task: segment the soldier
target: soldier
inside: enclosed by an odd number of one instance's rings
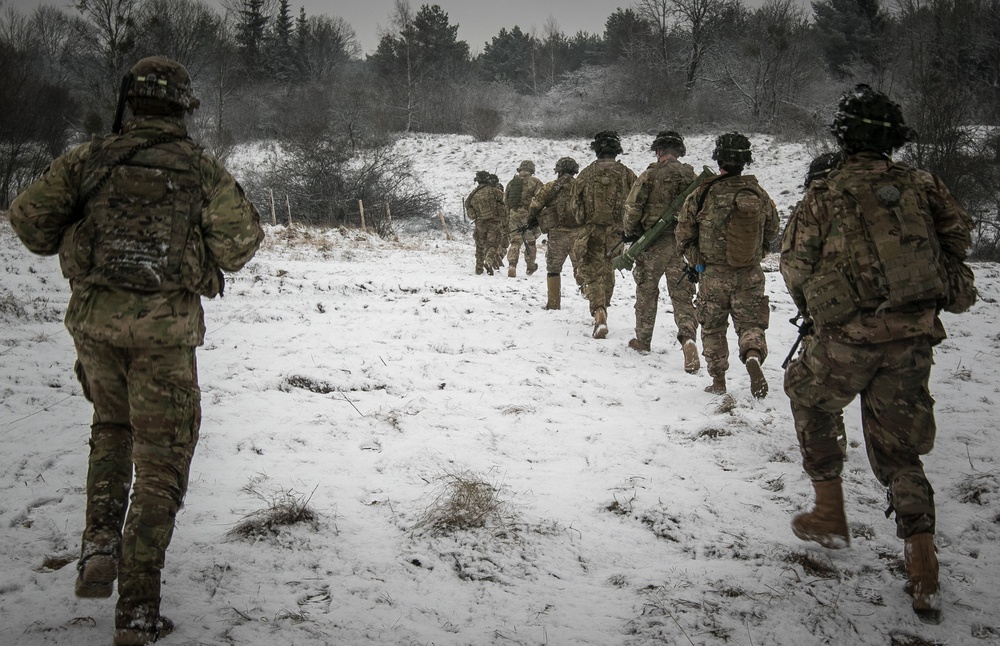
[[[963,261],[971,244],[971,218],[935,175],[891,161],[891,153],[913,137],[897,104],[865,84],[842,96],[831,129],[845,158],[827,178],[814,181],[791,216],[781,245],[781,273],[798,310],[812,322],[814,333],[804,338],[801,354],[786,367],[784,387],[790,401],[805,471],[814,485],[815,507],[791,521],[795,536],[834,549],[850,545],[850,531],[846,520],[841,475],[845,458],[837,440],[842,409],[860,394],[862,428],[873,473],[888,490],[888,515],[895,511],[896,535],[904,540],[904,555],[913,610],[923,622],[940,622],[938,565],[934,544],[935,520],[934,494],[919,457],[931,451],[936,431],[932,398],[928,390],[933,347],[945,337],[938,307],[950,308],[948,258]]]
[[[687,198],[680,212],[675,232],[678,249],[701,276],[696,305],[702,331],[703,353],[712,382],[705,391],[715,394],[726,393],[726,373],[729,366],[728,327],[731,316],[739,341],[739,356],[749,373],[751,394],[758,399],[765,397],[769,389],[761,367],[767,355],[766,332],[769,322],[769,300],[765,293],[765,279],[760,264],[778,233],[779,221],[775,205],[753,175],[742,175],[743,168],[753,161],[750,142],[744,135],[734,132],[718,136],[712,158],[718,162],[720,173],[706,181]]]
[[[573,179],[579,169],[579,164],[571,157],[563,157],[556,162],[554,171],[558,178],[541,187],[534,196],[529,207],[527,224],[531,227],[538,227],[542,233],[547,234],[546,264],[548,297],[545,309],[558,310],[561,304],[561,273],[565,260],[569,256],[575,277],[579,261],[573,257],[572,252],[579,228],[576,223],[570,206],[571,200]]]
[[[523,160],[519,166],[516,174],[507,185],[505,192],[505,204],[509,212],[508,229],[510,240],[509,249],[507,253],[508,277],[515,277],[521,246],[525,247],[526,274],[531,275],[537,270],[536,257],[536,241],[540,232],[535,228],[528,226],[528,210],[534,196],[542,185],[541,181],[532,175],[535,171],[535,164],[529,160]]]
[[[475,272],[479,276],[485,271],[492,276],[498,266],[496,257],[500,250],[501,228],[505,213],[503,202],[503,193],[493,183],[491,174],[481,169],[475,176],[477,186],[465,200],[465,207],[469,218],[475,222],[474,238],[476,247]]]
[[[635,173],[615,158],[622,152],[619,135],[613,131],[602,131],[597,134],[590,146],[598,158],[578,174],[572,188],[572,207],[577,224],[581,226],[575,245],[574,253],[581,263],[578,275],[594,318],[593,339],[603,339],[608,335],[607,314],[614,288],[615,276],[609,256],[621,240],[625,201],[636,178]]]
[[[627,344],[630,348],[642,352],[649,352],[657,313],[660,280],[664,275],[672,305],[678,340],[681,344],[684,358],[684,369],[690,373],[698,372],[700,365],[695,339],[698,325],[694,305],[695,283],[688,279],[684,259],[677,251],[674,233],[675,225],[671,224],[636,259],[633,275],[636,285],[636,336]],[[686,153],[683,137],[675,131],[664,131],[657,134],[650,148],[656,156],[656,161],[648,166],[633,186],[626,202],[624,229],[626,239],[636,239],[657,222],[677,195],[683,192],[695,178],[694,168],[677,160]]]
[[[510,224],[509,211],[504,204],[502,220],[499,227],[500,233],[498,247],[494,256],[495,260],[494,269],[497,270],[501,268],[510,243],[509,228]],[[504,193],[504,186],[500,183],[499,178],[496,174],[490,173],[489,176],[490,184],[495,190],[499,190],[501,201],[503,201]]]
[[[191,460],[199,435],[201,409],[194,348],[204,342],[205,326],[201,298],[221,295],[225,284],[222,271],[235,272],[253,257],[264,236],[256,210],[221,163],[188,138],[184,118],[201,104],[192,93],[188,73],[181,64],[160,56],[140,59],[123,85],[132,114],[122,133],[91,140],[56,159],[42,177],[17,196],[9,213],[13,229],[28,249],[42,255],[58,254],[63,274],[69,279],[72,293],[64,320],[77,349],[76,373],[94,409],[87,483],[86,521],[75,589],[78,597],[107,598],[118,579],[114,645],[125,646],[151,643],[174,629],[171,621],[160,615],[161,571],[177,513],[186,492]],[[134,467],[135,479],[129,505],[128,496]]]

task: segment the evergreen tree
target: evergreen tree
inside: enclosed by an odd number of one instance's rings
[[[264,47],[268,18],[263,12],[264,0],[240,0],[240,4],[236,34],[237,47],[245,70],[248,75],[254,77],[263,75],[266,71],[264,65]]]

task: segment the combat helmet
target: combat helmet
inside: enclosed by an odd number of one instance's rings
[[[200,100],[192,94],[190,77],[184,66],[177,62],[163,56],[152,56],[140,60],[130,69],[131,82],[127,95],[134,112],[152,114],[192,112],[200,106]]]
[[[864,84],[858,84],[853,90],[844,94],[841,98],[830,130],[840,146],[849,153],[867,150],[887,154],[913,140],[915,133],[905,124],[900,106],[885,95]]]
[[[606,155],[617,156],[623,152],[619,136],[616,131],[601,131],[595,135],[593,142],[590,144],[590,148],[596,153],[598,157]]]
[[[712,154],[712,159],[717,161],[720,167],[726,169],[740,169],[753,162],[750,140],[742,134],[737,132],[721,134],[716,140],[716,144]]]
[[[660,131],[656,136],[650,147],[651,151],[671,149],[679,151],[678,157],[686,155],[686,149],[683,137],[678,133],[674,131]]]
[[[579,170],[579,165],[577,161],[570,157],[563,157],[558,160],[555,165],[554,171],[557,175],[565,173],[571,175],[575,175]]]
[[[803,188],[808,189],[812,182],[824,178],[837,168],[842,160],[842,154],[839,152],[827,152],[817,156],[811,161],[806,174]]]
[[[491,183],[491,175],[488,171],[482,170],[478,170],[475,175],[475,181],[479,184],[483,185]]]
[[[526,171],[532,174],[534,173],[536,168],[534,162],[530,160],[523,160],[517,168],[517,172]]]

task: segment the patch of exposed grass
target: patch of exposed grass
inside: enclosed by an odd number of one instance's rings
[[[299,525],[306,525],[314,529],[318,528],[319,515],[308,505],[315,490],[307,496],[290,489],[282,489],[275,493],[267,494],[261,491],[259,487],[267,476],[260,476],[253,479],[241,489],[265,503],[265,508],[248,514],[225,534],[230,538],[242,540],[254,540],[278,535],[283,528]]]
[[[839,578],[839,572],[832,564],[829,560],[823,560],[808,552],[792,552],[784,557],[784,561],[791,564],[800,566],[807,575],[827,579],[835,579]]]
[[[417,533],[427,533],[433,535],[449,535],[472,529],[489,528],[508,535],[518,518],[507,498],[509,491],[500,481],[492,481],[470,472],[445,473],[440,479],[440,484],[431,502],[411,529]]]

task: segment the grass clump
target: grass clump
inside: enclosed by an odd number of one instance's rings
[[[516,520],[516,515],[507,497],[509,490],[500,482],[492,481],[470,472],[447,473],[440,477],[440,484],[432,501],[411,529],[415,532],[436,535],[451,535],[461,531],[487,528],[503,533],[510,533],[510,529]]]
[[[315,489],[307,496],[290,489],[280,489],[274,493],[264,493],[259,488],[266,476],[253,478],[241,490],[265,503],[264,508],[248,514],[225,534],[231,539],[252,540],[278,536],[283,528],[300,525],[306,525],[314,529],[318,527],[319,515],[309,504]]]

